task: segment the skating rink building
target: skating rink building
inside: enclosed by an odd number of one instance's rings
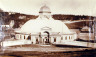
[[[59,20],[55,20],[52,18],[50,8],[47,6],[45,5],[41,7],[39,13],[39,17],[37,19],[33,19],[26,22],[20,29],[21,30],[16,30],[15,32],[16,36],[15,34],[16,39],[21,40],[29,40],[33,43],[31,44],[46,44],[59,43],[63,43],[65,41],[74,41],[77,37],[76,33],[74,33],[70,32],[70,31],[66,25],[61,21]]]

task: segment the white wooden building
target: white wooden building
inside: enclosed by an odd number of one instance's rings
[[[66,41],[73,41],[77,38],[77,34],[75,33],[70,32],[70,30],[68,28],[62,21],[58,20],[54,20],[51,15],[51,12],[48,6],[44,5],[45,6],[42,6],[39,12],[39,17],[37,19],[33,19],[26,22],[20,29],[21,30],[15,31],[16,35],[15,34],[16,38],[16,39],[23,40],[29,40],[33,43],[31,44],[51,44],[55,42],[56,43],[60,43]]]

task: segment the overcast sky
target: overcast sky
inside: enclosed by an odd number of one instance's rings
[[[38,13],[40,9],[40,7],[44,5],[45,3],[50,7],[52,14],[66,14],[81,15],[87,15],[96,16],[96,0],[0,0],[0,8],[4,10],[5,11],[19,12],[27,14],[38,15]]]

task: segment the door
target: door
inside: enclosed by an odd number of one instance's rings
[[[45,43],[49,43],[49,38],[47,37],[45,37]]]

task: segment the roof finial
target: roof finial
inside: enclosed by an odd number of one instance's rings
[[[47,5],[47,1],[44,1],[43,6],[46,6]]]

